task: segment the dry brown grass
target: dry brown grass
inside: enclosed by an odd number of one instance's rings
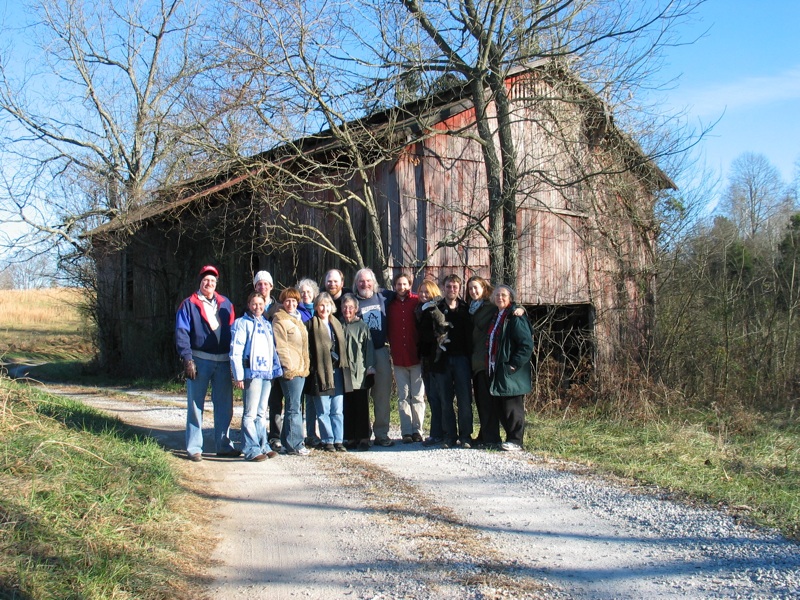
[[[40,290],[9,290],[0,295],[0,355],[7,360],[75,359],[87,358],[92,355],[91,333],[88,321],[81,313],[79,308],[84,299],[82,290],[71,288],[51,288]]]

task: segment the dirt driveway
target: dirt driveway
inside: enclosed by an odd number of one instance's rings
[[[346,453],[312,452],[310,457],[282,456],[260,463],[209,456],[201,463],[185,463],[213,500],[212,533],[219,543],[210,551],[207,573],[213,584],[203,591],[211,598],[283,599],[288,598],[419,599],[524,598],[800,598],[800,547],[776,535],[741,527],[725,513],[673,503],[656,490],[643,490],[597,478],[574,465],[547,462],[531,454],[452,449],[432,449],[398,443],[393,447]],[[52,392],[69,395],[145,429],[183,461],[184,398],[174,396],[50,386]],[[210,428],[213,416],[207,411],[205,426]]]

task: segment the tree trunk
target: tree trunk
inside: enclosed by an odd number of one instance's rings
[[[507,88],[503,76],[498,70],[493,68],[490,72],[489,83],[496,109],[502,169],[502,181],[501,202],[502,206],[503,262],[502,282],[516,289],[518,272],[519,250],[516,216],[516,211],[518,180],[517,155],[511,125],[511,111]]]
[[[485,88],[482,80],[474,79],[471,83],[471,91],[476,117],[476,126],[482,142],[482,150],[486,174],[489,209],[489,241],[490,275],[492,282],[499,283],[503,281],[506,274],[503,229],[504,213],[501,165],[494,142],[488,116],[486,111]]]

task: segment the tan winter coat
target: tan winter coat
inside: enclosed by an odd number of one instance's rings
[[[309,373],[309,367],[310,363],[308,347],[308,336],[306,327],[299,318],[292,316],[281,307],[273,316],[272,325],[277,353],[286,378],[291,379],[295,377],[307,377]]]

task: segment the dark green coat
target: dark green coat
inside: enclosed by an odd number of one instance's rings
[[[512,304],[509,310],[511,312],[504,322],[500,336],[497,358],[494,372],[490,378],[489,387],[491,396],[505,397],[525,395],[531,391],[531,358],[533,350],[533,339],[532,330],[526,315],[518,317],[512,314],[517,306]],[[513,373],[510,367],[516,368]]]
[[[366,376],[367,370],[375,368],[375,352],[369,328],[365,322],[358,318],[351,323],[341,322],[344,333],[344,345],[346,349],[346,354],[350,370],[351,381],[353,390],[365,389]]]

